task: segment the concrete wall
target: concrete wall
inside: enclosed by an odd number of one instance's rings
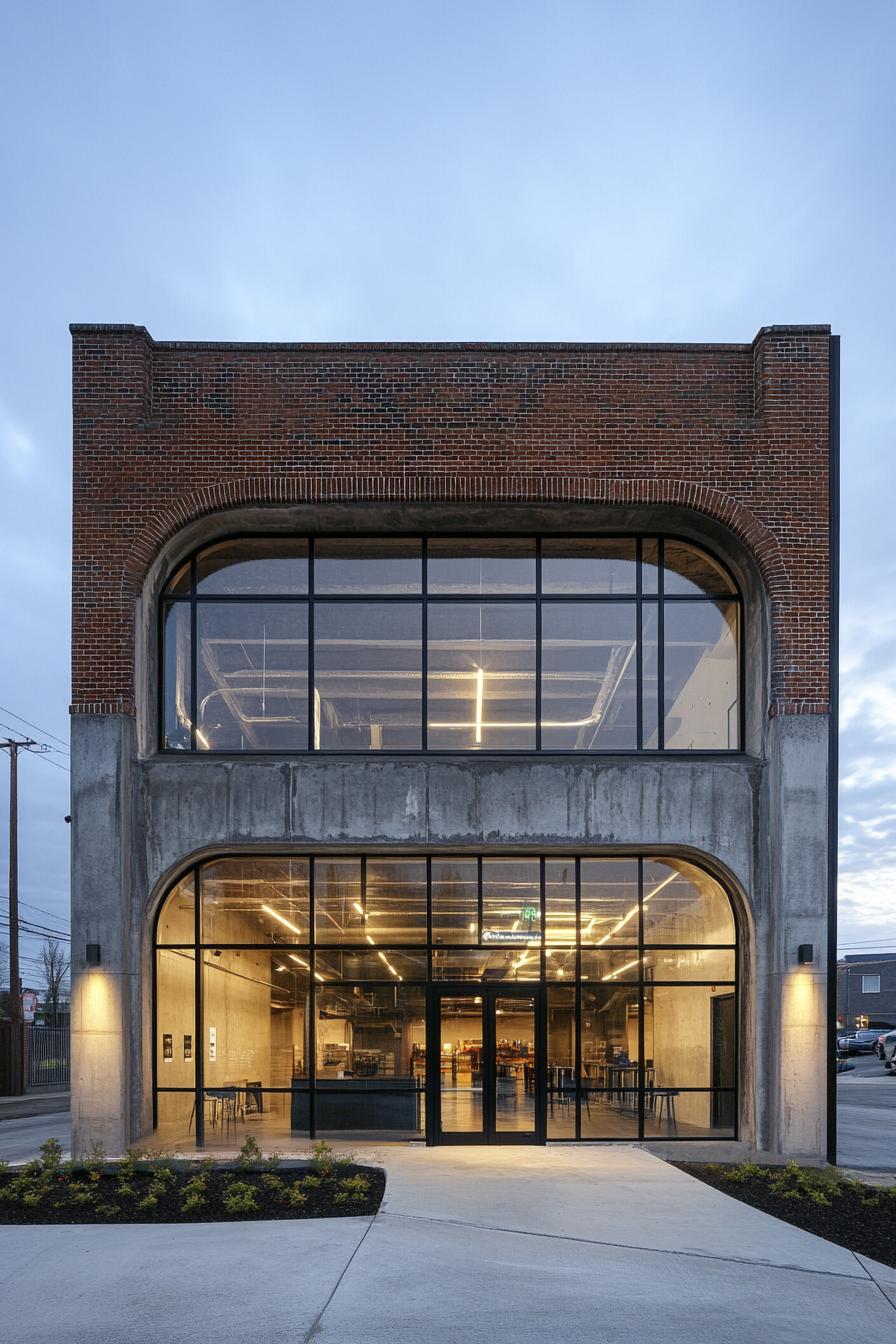
[[[78,716],[74,726],[74,1043],[75,1143],[80,1149],[99,1138],[112,1151],[149,1130],[151,1061],[150,961],[152,918],[165,889],[191,860],[214,853],[296,849],[434,851],[653,852],[682,855],[704,863],[727,883],[738,911],[743,993],[741,1019],[741,1138],[764,1151],[821,1155],[825,1144],[824,974],[821,964],[826,915],[826,719],[777,717],[769,726],[769,759],[510,758],[316,759],[137,759],[129,716]],[[103,966],[90,974],[77,961],[87,940],[102,943]],[[813,941],[820,961],[815,968],[796,969],[796,948]]]

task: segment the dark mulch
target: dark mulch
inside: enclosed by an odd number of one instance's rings
[[[746,1169],[732,1165],[675,1163],[680,1169],[729,1195],[795,1226],[885,1264],[896,1267],[896,1187],[879,1187],[840,1178],[836,1173],[812,1169],[747,1167],[747,1180],[731,1179],[731,1175],[740,1176]]]
[[[221,1222],[332,1217],[370,1216],[378,1212],[386,1180],[383,1170],[351,1164],[326,1175],[317,1175],[307,1167],[280,1167],[274,1171],[210,1168],[172,1163],[163,1168],[171,1174],[160,1177],[158,1169],[124,1174],[114,1169],[63,1169],[50,1172],[33,1172],[22,1181],[22,1170],[0,1172],[0,1224],[84,1224]],[[191,1195],[195,1203],[184,1208]]]

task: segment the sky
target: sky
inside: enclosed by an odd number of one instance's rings
[[[842,336],[842,676],[840,945],[847,952],[896,947],[896,552],[891,542],[896,388],[894,227],[896,146],[895,9],[891,0],[793,0],[745,4],[478,0],[300,3],[154,0],[153,5],[48,0],[0,7],[0,733],[25,730],[54,750],[20,761],[20,900],[29,923],[68,929],[68,779],[70,471],[70,321],[143,323],[157,340],[447,340],[750,341],[761,325],[827,322]],[[23,982],[33,982],[39,938],[24,939]],[[8,807],[8,766],[0,760],[0,822]],[[7,863],[5,821],[0,827],[0,871]]]

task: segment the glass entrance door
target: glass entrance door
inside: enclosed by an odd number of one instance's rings
[[[544,1141],[544,1089],[538,1084],[542,1076],[543,1031],[540,995],[536,987],[452,986],[433,989],[432,1038],[438,1045],[429,1076],[429,1096],[436,1101],[431,1107],[430,1143],[534,1143]]]

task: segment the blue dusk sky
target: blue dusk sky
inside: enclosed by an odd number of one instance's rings
[[[0,736],[34,723],[54,751],[20,765],[20,855],[23,916],[56,929],[68,928],[68,773],[70,474],[70,321],[142,323],[157,339],[749,341],[764,324],[829,322],[842,337],[843,530],[841,860],[841,947],[853,951],[896,946],[896,630],[893,478],[896,422],[896,270],[893,259],[896,145],[896,9],[890,0],[753,0],[748,4],[477,0],[343,3],[46,1],[3,5],[0,17],[0,530]],[[5,897],[7,767],[0,769],[0,857]],[[23,981],[34,982],[37,940],[25,939]]]

